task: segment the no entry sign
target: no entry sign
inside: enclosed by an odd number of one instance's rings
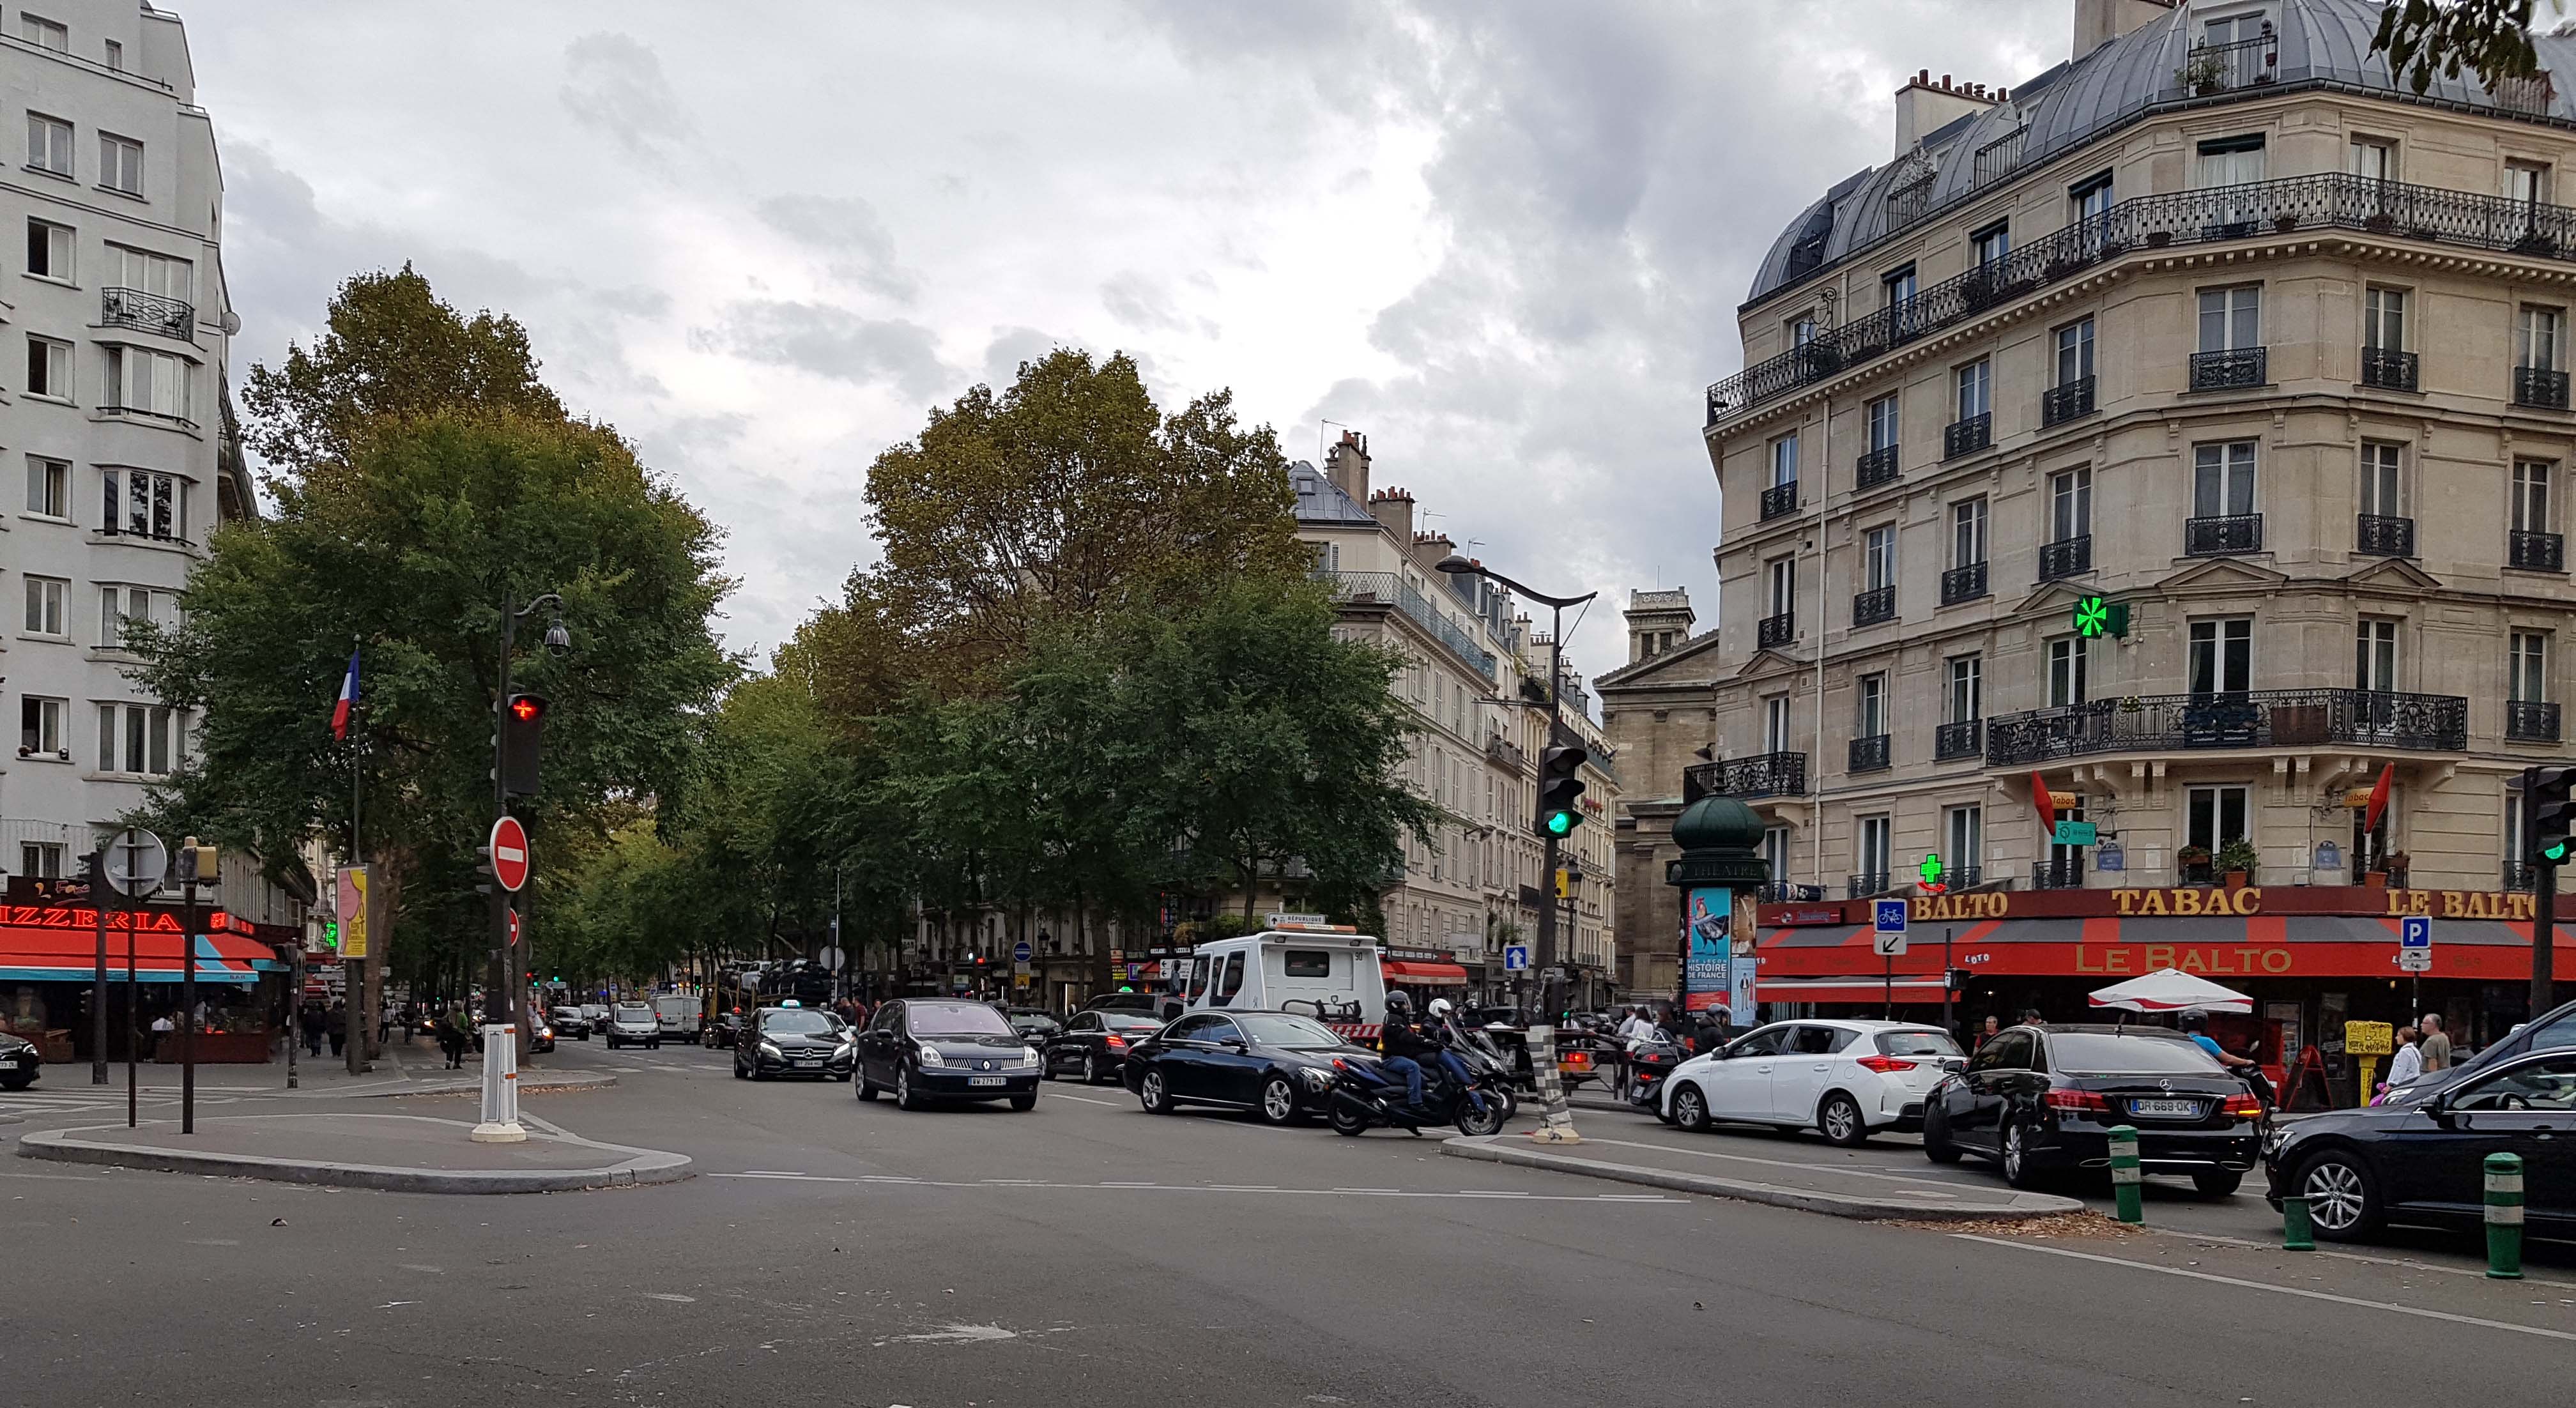
[[[530,868],[529,842],[523,825],[514,818],[504,815],[496,821],[490,834],[489,848],[491,868],[497,882],[506,890],[515,892],[521,889],[528,877]]]

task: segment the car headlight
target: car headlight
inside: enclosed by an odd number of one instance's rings
[[[922,1045],[917,1051],[917,1063],[924,1066],[941,1066],[945,1064],[944,1058],[937,1049]]]
[[[775,1058],[783,1058],[784,1053],[776,1044],[764,1038],[758,1044],[758,1049],[761,1054]]]
[[[551,1040],[555,1036],[551,1026],[540,1028],[538,1034],[541,1038]]]
[[[1024,1045],[1021,1054],[1022,1064],[1037,1064],[1041,1059],[1040,1054],[1036,1047]]]
[[[1302,1070],[1301,1077],[1310,1090],[1321,1091],[1330,1087],[1334,1079],[1333,1073],[1326,1069],[1310,1067]]]

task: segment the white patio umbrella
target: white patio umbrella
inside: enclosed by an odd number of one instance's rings
[[[2169,967],[2090,993],[2089,1002],[2094,1007],[2144,1013],[2174,1012],[2193,1008],[2251,1013],[2251,998],[2199,977]]]

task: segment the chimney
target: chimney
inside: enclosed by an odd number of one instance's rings
[[[1408,491],[1401,488],[1390,488],[1374,493],[1367,501],[1369,510],[1383,528],[1404,543],[1411,543],[1413,535],[1412,523],[1414,500]]]
[[[2070,57],[2080,60],[2105,43],[2171,13],[2176,6],[2173,0],[2076,0],[2074,8],[2073,37]]]
[[[1952,75],[1942,74],[1936,85],[1927,70],[1919,70],[1915,78],[1898,90],[1895,96],[1895,156],[1901,158],[1918,146],[1923,136],[1962,116],[1984,110],[2001,101],[2005,93],[1999,89],[1989,93],[1982,84],[1953,85]]]
[[[1630,636],[1629,663],[1636,663],[1670,650],[1689,638],[1696,619],[1686,589],[1633,590],[1625,614]]]
[[[1369,503],[1371,498],[1369,479],[1370,458],[1365,437],[1344,428],[1338,441],[1326,453],[1326,471],[1328,480],[1358,503]]]

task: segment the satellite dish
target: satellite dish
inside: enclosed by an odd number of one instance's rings
[[[127,899],[137,901],[148,899],[161,889],[168,871],[169,859],[167,848],[155,833],[138,828],[126,828],[117,833],[106,846],[105,876],[108,884]]]

